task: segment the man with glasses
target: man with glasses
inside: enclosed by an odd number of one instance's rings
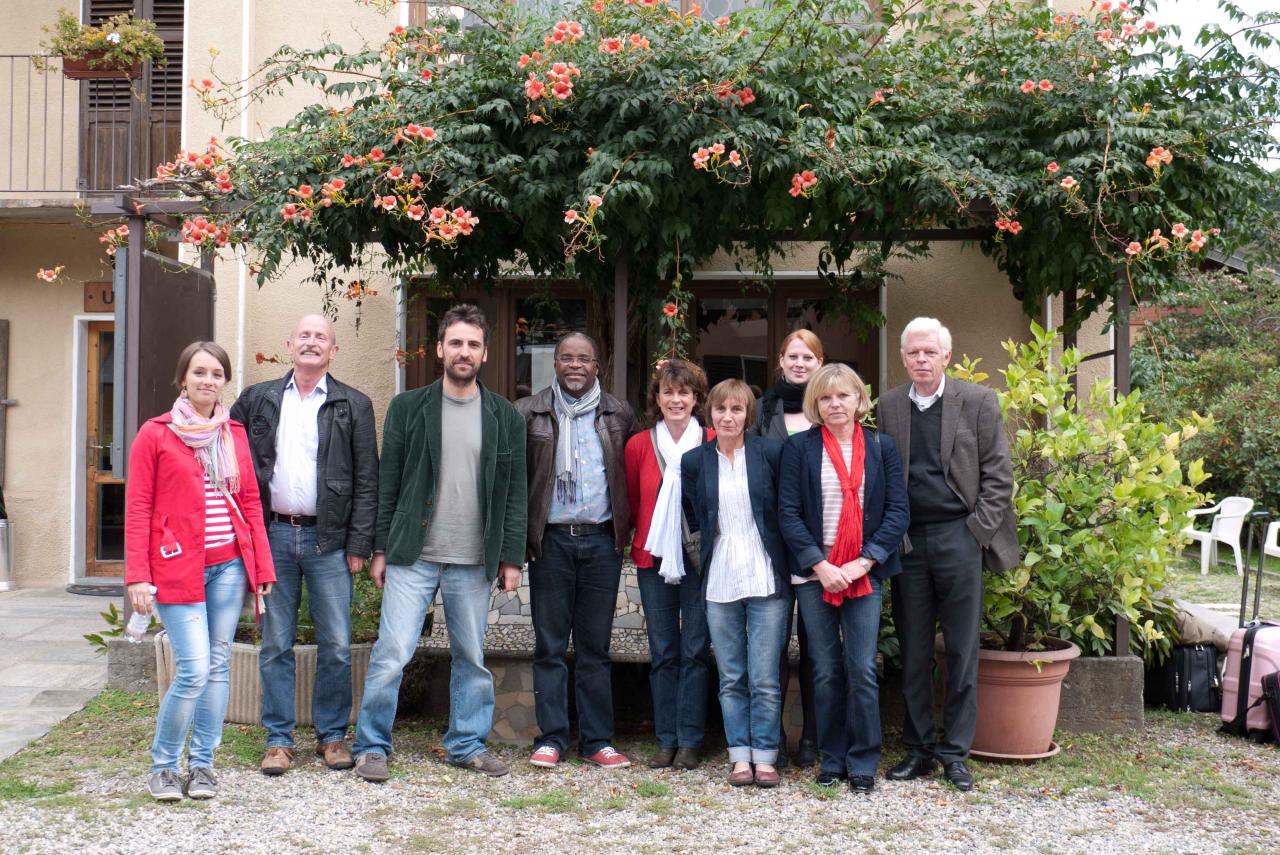
[[[624,466],[624,446],[639,425],[630,406],[603,391],[598,381],[599,361],[595,342],[583,333],[571,332],[560,338],[554,353],[555,381],[548,388],[515,403],[527,427],[529,581],[535,644],[533,671],[536,718],[541,732],[529,762],[544,769],[556,766],[569,744],[567,651],[571,636],[575,647],[575,668],[580,754],[589,762],[608,769],[630,766],[630,761],[612,747],[613,723],[610,646],[613,617],[621,573],[621,553],[627,541],[628,502]]]

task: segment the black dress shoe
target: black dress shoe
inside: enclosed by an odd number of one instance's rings
[[[791,764],[784,744],[780,743],[777,756],[773,765],[775,769],[780,772],[784,770]]]
[[[818,760],[818,752],[816,744],[813,740],[802,739],[799,743],[796,751],[791,761],[798,767],[808,767],[813,765]]]
[[[974,788],[974,780],[964,761],[957,760],[946,763],[944,771],[948,781],[960,791],[967,792]]]
[[[659,747],[649,760],[647,765],[653,769],[667,768],[673,765],[673,761],[677,754],[677,749],[668,747]]]
[[[874,790],[874,777],[865,775],[857,775],[849,777],[849,786],[852,793],[869,794]]]
[[[819,771],[816,777],[816,782],[819,786],[828,787],[834,786],[845,779],[845,775],[839,773],[823,771]]]
[[[906,781],[915,779],[932,773],[936,767],[934,758],[923,755],[909,754],[905,759],[890,769],[885,774],[886,779],[896,781]]]

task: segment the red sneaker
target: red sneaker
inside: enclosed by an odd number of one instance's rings
[[[612,746],[605,746],[592,755],[585,758],[587,762],[609,769],[617,769],[629,767],[632,763],[626,756],[618,752]]]
[[[530,757],[529,761],[532,765],[544,768],[552,768],[556,766],[560,759],[560,752],[553,746],[548,744],[544,744],[537,747]]]

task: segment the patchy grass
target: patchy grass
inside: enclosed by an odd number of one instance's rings
[[[8,800],[25,799],[41,799],[52,796],[56,796],[69,792],[75,785],[70,782],[61,782],[45,785],[19,779],[0,778],[0,799]]]
[[[266,745],[266,732],[264,728],[256,726],[229,724],[224,726],[221,744],[215,755],[215,766],[237,766],[253,768],[260,764]],[[295,754],[301,754],[299,748],[295,745]]]
[[[139,694],[107,690],[90,700],[86,707],[54,726],[48,734],[22,751],[0,762],[0,781],[35,779],[51,782],[78,782],[87,771],[108,775],[125,772],[143,774],[149,766],[149,754],[158,702],[154,694]]]
[[[639,783],[635,788],[638,795],[647,798],[657,798],[671,795],[671,789],[666,785],[658,781],[649,780]]]
[[[552,813],[563,813],[572,811],[578,806],[575,797],[569,791],[558,789],[546,791],[535,795],[521,795],[499,801],[500,806],[518,810],[523,810],[532,808],[539,809]]]
[[[1096,792],[1101,799],[1118,792],[1164,808],[1195,807],[1209,811],[1256,806],[1257,791],[1269,789],[1280,772],[1280,752],[1267,751],[1259,758],[1243,751],[1243,743],[1212,734],[1219,723],[1216,716],[1148,710],[1146,732],[1137,736],[1101,735],[1060,735],[1064,750],[1057,756],[1041,763],[1021,765],[972,762],[982,790],[997,786],[1023,794],[1057,797],[1078,791]],[[1184,744],[1187,730],[1197,731],[1211,739],[1221,739],[1220,748]]]
[[[1234,564],[1222,563],[1211,567],[1207,575],[1200,575],[1198,553],[1189,553],[1174,567],[1167,568],[1167,590],[1177,597],[1198,604],[1232,604],[1238,609],[1242,587],[1242,578],[1236,574]],[[1269,572],[1264,575],[1262,587],[1262,603],[1264,611],[1280,609],[1280,562],[1269,558],[1267,567]],[[1251,608],[1256,570],[1250,578],[1250,608]],[[1222,550],[1220,557],[1230,556],[1229,550]]]

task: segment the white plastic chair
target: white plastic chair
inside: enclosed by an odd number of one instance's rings
[[[1265,555],[1273,557],[1280,558],[1280,521],[1276,521],[1269,524],[1263,548]]]
[[[1187,513],[1193,522],[1183,529],[1183,534],[1200,543],[1201,549],[1201,575],[1207,574],[1211,563],[1217,563],[1217,545],[1221,543],[1232,547],[1238,575],[1243,575],[1243,557],[1240,538],[1246,518],[1254,506],[1254,500],[1243,497],[1227,497],[1218,504],[1208,508],[1192,510]],[[1209,531],[1194,529],[1194,516],[1214,514]]]

